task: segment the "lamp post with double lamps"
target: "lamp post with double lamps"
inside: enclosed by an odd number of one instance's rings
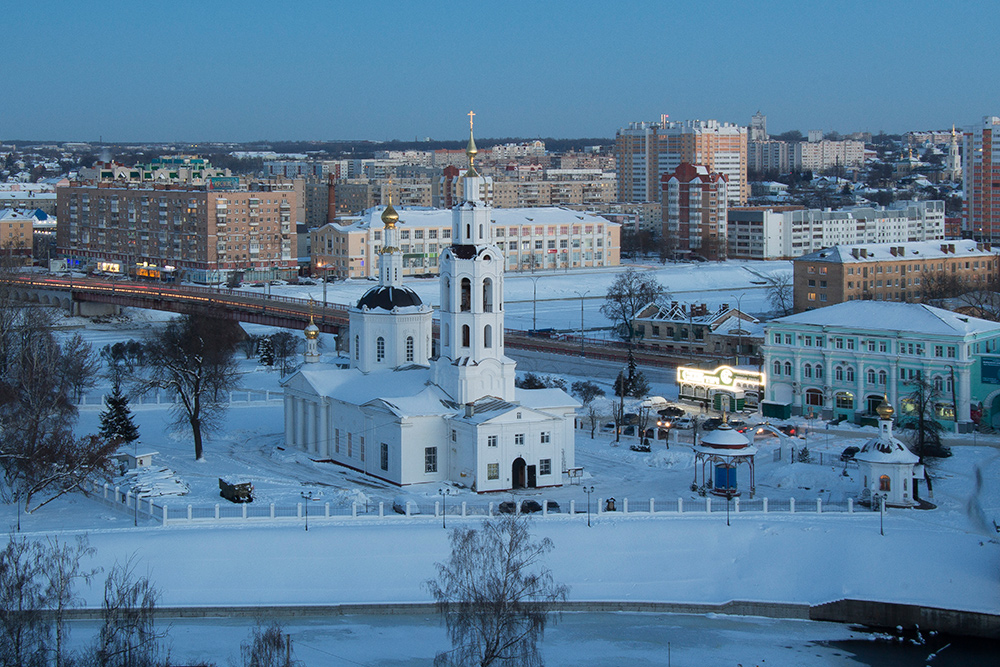
[[[446,529],[446,499],[448,495],[453,495],[453,491],[451,488],[443,487],[438,492],[442,497],[442,527]]]
[[[587,494],[587,507],[588,527],[592,526],[591,525],[590,499],[595,489],[594,486],[586,487],[588,486],[583,486],[582,488],[585,494]]]

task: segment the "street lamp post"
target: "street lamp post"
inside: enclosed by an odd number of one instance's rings
[[[541,277],[533,277],[529,279],[531,279],[533,283],[533,308],[532,327],[532,331],[537,331],[537,282]]]
[[[727,527],[730,526],[730,501],[732,500],[733,496],[731,489],[727,489],[725,496],[727,502],[726,506],[727,510],[726,516],[727,522]],[[728,473],[727,476],[728,479]]]
[[[590,500],[591,496],[595,489],[594,486],[586,487],[588,486],[582,486],[583,490],[586,495],[587,493],[587,507],[588,527],[592,526],[591,525]]]
[[[580,292],[575,290],[575,293],[579,295],[581,300],[581,315],[580,338],[580,351],[581,357],[585,357],[584,328],[584,297],[588,294],[590,290]]]
[[[950,374],[953,414],[953,418],[955,423],[955,432],[959,433],[959,425],[956,394],[955,374],[954,367],[950,365],[947,366]]]
[[[880,535],[884,536],[884,521],[885,501],[888,495],[887,493],[876,493],[872,496],[879,503],[880,525]]]
[[[737,310],[739,315],[738,320],[738,327],[737,332],[738,336],[738,340],[736,358],[736,366],[739,366],[739,357],[742,350],[742,341],[743,333],[741,300],[743,293],[738,296],[730,295],[737,300]]]
[[[305,505],[305,531],[308,531],[308,514],[309,502],[311,502],[314,496],[312,491],[307,492],[300,492],[301,497],[306,500]]]
[[[448,488],[441,488],[438,492],[442,497],[442,527],[446,529],[446,499],[448,495],[452,495],[452,489]]]

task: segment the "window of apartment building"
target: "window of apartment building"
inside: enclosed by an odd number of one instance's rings
[[[335,453],[340,453],[340,430],[335,428],[334,439],[335,449]]]
[[[487,446],[494,448],[498,446],[498,435],[489,435],[487,438]]]
[[[436,229],[432,229],[428,230],[428,238],[431,239],[437,239],[438,237],[438,230]],[[502,231],[504,230],[500,229],[498,235],[503,236]]]
[[[847,271],[848,275],[854,275],[854,269],[853,267],[849,267]]]
[[[849,337],[846,341],[848,350],[854,350],[855,348],[855,339]]]
[[[816,301],[817,296],[815,292],[809,292],[807,295],[807,300],[810,301]]]
[[[568,241],[565,239],[563,239],[559,241],[559,245],[560,249],[567,249],[568,247]]]
[[[514,444],[518,446],[523,446],[525,443],[525,434],[519,433],[514,435]]]
[[[827,288],[827,281],[825,280],[821,280],[820,283],[820,288]]]
[[[409,230],[401,230],[400,233],[400,239],[410,240],[410,234]]]
[[[944,356],[944,349],[942,345],[935,345],[934,348],[934,356],[940,358]]]
[[[457,441],[457,430],[452,428],[451,433],[451,439],[452,443]]]
[[[449,229],[442,229],[441,232],[441,238],[446,239],[450,238],[451,236],[451,230]]]
[[[812,346],[813,339],[811,335],[808,335],[803,337],[803,341],[805,346]]]
[[[811,266],[810,265],[807,269],[807,273],[810,274],[815,274],[815,267]]]
[[[776,377],[781,375],[781,364],[778,360],[773,363],[773,373]]]
[[[816,364],[814,368],[815,374],[816,379],[822,379],[823,377],[823,368],[820,364]]]
[[[790,334],[786,334],[785,333],[784,338],[785,345],[792,345],[792,335]]]
[[[424,230],[419,229],[415,229],[413,233],[414,234],[413,238],[416,239],[423,239],[424,237]]]
[[[380,443],[380,468],[384,471],[388,471],[389,465],[389,447],[387,443]]]
[[[376,241],[380,241],[382,235],[381,231],[374,231],[373,234],[373,240]],[[338,242],[341,239],[337,238]]]
[[[551,470],[551,459],[545,458],[547,459],[540,459],[539,464],[539,475],[550,475],[552,471]]]
[[[845,379],[847,382],[851,382],[855,381],[855,373],[853,367],[848,366],[845,370]]]
[[[956,347],[950,345],[947,349],[947,357],[950,358],[956,358]]]
[[[437,447],[425,447],[425,473],[437,473]]]
[[[827,298],[827,294],[823,293],[824,294],[820,294],[820,301],[822,302],[826,302],[828,297]]]
[[[873,352],[877,351],[876,350],[876,341],[874,340],[868,340],[867,343],[868,351]]]
[[[543,248],[543,241],[541,240],[536,240],[534,243],[534,248],[537,250],[542,250]]]
[[[820,275],[827,275],[828,267],[820,267],[819,271]]]
[[[487,463],[487,480],[499,480],[499,463]]]
[[[835,368],[835,381],[842,382],[844,378],[844,373],[842,367],[839,366]]]
[[[787,377],[792,375],[792,368],[791,363],[786,361],[784,364],[784,373]]]
[[[811,364],[805,364],[803,367],[803,376],[806,378],[812,378],[813,374],[813,370]]]
[[[781,340],[782,338],[780,333],[777,333],[773,334],[773,340],[774,344],[781,344]],[[669,335],[672,335],[672,331],[670,331]]]
[[[838,337],[834,339],[834,344],[836,349],[843,349],[844,347],[844,339],[840,337]]]

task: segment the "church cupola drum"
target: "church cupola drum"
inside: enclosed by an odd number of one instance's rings
[[[459,202],[452,210],[452,244],[442,252],[440,263],[441,296],[440,317],[441,324],[439,357],[433,365],[435,382],[462,403],[471,403],[486,395],[512,401],[514,394],[515,363],[504,354],[503,280],[505,265],[503,253],[494,242],[490,204],[483,196],[489,181],[476,171],[474,163],[478,151],[474,140],[472,119],[474,114],[470,112],[470,135],[467,148],[468,168],[464,176],[464,201]]]
[[[366,292],[350,312],[349,321],[351,365],[364,372],[380,369],[391,369],[413,364],[427,366],[431,351],[432,309],[423,303],[416,293],[403,285],[401,277],[402,257],[397,241],[400,218],[393,206],[390,199],[382,215],[384,244],[379,254],[379,284]]]

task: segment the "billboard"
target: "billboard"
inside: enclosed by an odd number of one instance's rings
[[[239,177],[211,177],[206,179],[207,191],[234,191],[239,189],[240,183]]]
[[[983,356],[980,358],[981,368],[981,382],[985,384],[1000,384],[1000,356]]]

